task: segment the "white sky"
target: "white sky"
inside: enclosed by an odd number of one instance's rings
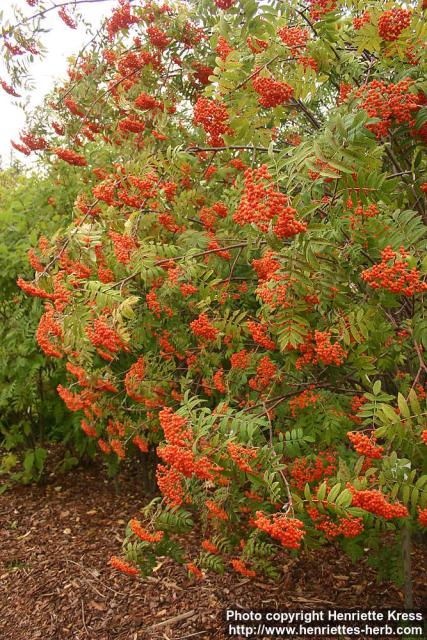
[[[35,106],[42,102],[44,96],[52,87],[55,79],[66,78],[67,58],[76,53],[89,40],[84,28],[75,30],[68,28],[58,16],[56,11],[51,11],[44,22],[44,28],[51,29],[49,33],[44,34],[43,41],[48,52],[45,58],[41,61],[36,59],[30,69],[30,73],[36,86],[31,94],[31,105]],[[23,112],[13,101],[14,99],[0,88],[0,152],[1,164],[3,168],[9,165],[12,157],[18,158],[22,162],[31,165],[31,159],[12,149],[10,143],[11,138],[18,141],[18,134],[25,125],[25,116]],[[98,27],[103,17],[110,14],[113,7],[117,5],[117,1],[107,0],[99,3],[78,5],[80,12],[94,28]],[[6,20],[13,20],[13,5],[17,5],[24,10],[26,15],[32,15],[35,11],[26,5],[25,0],[0,0],[0,5]],[[0,77],[8,81],[9,79],[2,60],[0,60]]]

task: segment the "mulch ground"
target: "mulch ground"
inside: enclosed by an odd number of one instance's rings
[[[74,470],[66,475],[50,478],[45,486],[17,487],[0,497],[0,640],[92,640],[183,640],[187,638],[217,640],[228,638],[224,630],[223,612],[225,608],[282,610],[293,608],[357,607],[362,608],[402,606],[402,592],[392,584],[376,584],[375,573],[363,561],[354,566],[346,556],[331,547],[312,552],[290,562],[279,584],[269,584],[260,580],[248,580],[232,572],[223,576],[209,575],[202,581],[195,582],[189,578],[186,568],[167,559],[160,563],[153,576],[143,582],[120,574],[109,566],[108,561],[112,554],[120,555],[125,523],[136,516],[145,499],[135,486],[135,478],[130,472],[122,474],[119,495],[112,481],[106,479],[101,467]],[[415,605],[420,607],[427,602],[427,553],[419,548],[413,552]]]

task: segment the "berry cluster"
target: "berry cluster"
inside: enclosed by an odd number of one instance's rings
[[[275,514],[271,516],[267,515],[262,512],[258,511],[253,524],[259,529],[269,534],[272,538],[276,539],[285,547],[291,549],[298,549],[305,532],[303,522],[295,518],[289,518],[283,514]]]
[[[427,508],[424,508],[418,507],[418,521],[421,526],[427,528]]]
[[[258,38],[249,36],[246,41],[249,49],[256,55],[268,48],[268,42],[265,41]]]
[[[61,19],[68,27],[72,29],[76,29],[77,28],[77,24],[68,14],[65,6],[63,6],[59,9],[58,14]]]
[[[275,350],[276,346],[275,342],[267,336],[268,329],[267,325],[263,323],[259,323],[252,321],[248,321],[247,324],[248,329],[250,332],[255,343],[259,344],[268,350]]]
[[[231,135],[233,132],[228,125],[229,116],[225,105],[220,101],[203,97],[199,97],[194,108],[194,124],[202,126],[204,130],[209,136],[209,143],[213,146],[223,146],[224,142],[222,137],[224,134]]]
[[[316,330],[314,335],[315,341],[315,352],[322,363],[326,365],[333,364],[339,366],[343,363],[347,356],[347,354],[338,342],[331,344],[331,333],[328,331],[321,332]]]
[[[245,370],[249,365],[249,353],[244,349],[240,351],[231,355],[230,361],[232,369],[238,369]]]
[[[57,147],[52,149],[52,152],[60,158],[69,164],[75,166],[86,166],[87,162],[85,158],[72,150],[60,148]]]
[[[221,59],[221,60],[225,61],[230,53],[234,50],[229,44],[227,40],[222,36],[221,35],[218,39],[216,47],[216,52]]]
[[[312,389],[306,389],[305,391],[291,399],[289,402],[289,406],[291,411],[291,416],[295,417],[297,413],[297,409],[302,410],[312,405],[316,404],[317,400],[320,398],[320,394],[316,394]]]
[[[379,490],[364,490],[358,491],[350,486],[349,488],[353,495],[352,506],[359,507],[373,514],[383,517],[387,520],[394,518],[408,517],[408,512],[407,507],[399,503],[390,504]]]
[[[376,445],[376,437],[373,435],[370,437],[358,432],[348,432],[347,435],[354,448],[358,454],[370,458],[378,459],[382,458],[384,447]]]
[[[293,87],[285,82],[276,81],[268,77],[261,77],[257,76],[253,80],[252,84],[254,89],[259,96],[259,104],[265,108],[269,108],[288,103],[293,94]]]
[[[215,341],[218,335],[218,331],[210,322],[207,315],[205,313],[201,313],[198,318],[191,322],[190,326],[195,336],[209,342]]]
[[[310,16],[312,20],[316,22],[322,18],[326,14],[335,10],[336,6],[336,0],[309,0],[310,8]]]
[[[235,571],[246,577],[254,577],[256,576],[256,572],[247,568],[245,564],[242,560],[238,559],[232,559],[230,562]],[[216,0],[216,2],[220,1],[221,0]]]
[[[215,3],[218,8],[225,10],[229,9],[234,4],[235,0],[214,0]]]
[[[383,40],[390,41],[396,40],[405,29],[410,25],[411,17],[411,11],[409,10],[395,7],[382,13],[378,21],[378,33]]]
[[[421,280],[420,272],[414,267],[409,269],[409,264],[405,259],[407,254],[402,246],[399,251],[401,259],[397,259],[397,254],[389,244],[381,253],[381,262],[374,265],[369,269],[364,270],[361,275],[362,279],[375,289],[382,288],[392,293],[410,296],[427,291],[427,284]]]
[[[139,521],[135,519],[132,519],[129,524],[131,531],[139,538],[143,541],[154,543],[160,542],[164,535],[163,531],[158,531],[154,534],[149,532],[144,529]]]
[[[124,379],[124,383],[126,391],[129,396],[130,397],[137,402],[142,402],[144,398],[138,391],[139,384],[144,378],[145,371],[144,360],[142,356],[137,359],[137,361],[132,364],[130,368],[127,372]]]
[[[113,568],[118,570],[127,575],[134,576],[139,575],[139,570],[135,567],[124,561],[120,559],[115,556],[112,556],[110,562]]]
[[[226,392],[226,388],[224,380],[224,369],[220,369],[215,372],[215,373],[213,377],[213,380],[215,388],[221,393],[225,393]]]
[[[153,46],[161,51],[165,50],[169,45],[171,41],[163,31],[156,27],[152,26],[147,28],[147,34],[149,37],[150,42]]]
[[[357,17],[353,19],[353,26],[355,30],[360,30],[365,24],[369,24],[371,19],[370,15],[368,11],[365,11],[362,15],[361,17]]]
[[[274,227],[274,231],[280,238],[292,236],[306,230],[306,225],[297,221],[294,216],[296,210],[288,206],[288,198],[271,184],[271,176],[265,164],[256,169],[248,168],[244,174],[245,179],[244,190],[238,207],[233,216],[233,220],[241,226],[254,223],[263,231],[267,231],[271,220],[277,216],[277,221]]]
[[[229,519],[227,512],[218,505],[218,504],[211,500],[206,500],[205,505],[209,512],[209,517],[214,517],[220,520],[225,521]]]
[[[191,438],[192,432],[187,426],[186,420],[174,413],[172,409],[169,407],[160,411],[159,416],[160,424],[163,430],[165,438],[168,442],[180,446],[182,446]]]
[[[126,29],[133,24],[137,23],[139,21],[137,16],[131,14],[131,9],[129,1],[122,1],[121,6],[114,10],[112,15],[107,23],[107,30],[110,42],[112,41],[117,33],[122,29]]]
[[[307,224],[300,221],[295,218],[295,214],[297,213],[296,209],[288,206],[281,209],[278,215],[277,220],[273,228],[274,232],[278,238],[282,239],[291,237],[300,233],[305,232],[307,228]]]
[[[284,44],[289,48],[292,55],[295,56],[299,55],[302,49],[304,49],[310,36],[309,32],[307,28],[295,27],[283,27],[278,30],[278,34]]]
[[[396,84],[388,84],[383,81],[373,80],[368,84],[363,85],[354,92],[355,97],[362,98],[361,108],[365,109],[371,118],[378,118],[379,122],[366,125],[375,135],[378,139],[387,136],[391,128],[394,123],[414,125],[413,113],[412,112],[418,108],[417,97],[409,92],[412,82],[410,78],[405,78]]]
[[[306,483],[318,482],[334,474],[336,470],[336,455],[331,451],[319,451],[314,461],[310,461],[305,457],[297,458],[294,463],[291,470],[291,476],[294,484],[299,490],[303,490]]]
[[[342,534],[346,538],[352,538],[356,537],[362,533],[364,529],[363,520],[361,517],[355,517],[351,516],[340,518],[335,523],[330,517],[320,513],[315,507],[310,507],[306,510],[315,524],[316,529],[323,532],[328,540],[332,540]]]
[[[129,263],[132,254],[138,246],[136,242],[131,236],[127,235],[123,235],[111,230],[108,233],[108,235],[111,239],[113,243],[114,251],[116,258],[118,262],[125,265]]]
[[[254,460],[257,456],[257,449],[250,448],[231,442],[227,443],[227,449],[230,456],[234,463],[238,466],[240,470],[244,472],[253,473],[253,469],[249,463],[249,460]]]
[[[89,339],[96,348],[98,352],[101,356],[101,352],[97,347],[101,347],[107,350],[107,354],[102,351],[102,357],[108,360],[112,359],[111,355],[123,349],[125,345],[117,333],[108,323],[106,316],[101,316],[98,318],[94,319],[92,326],[87,326],[86,333]]]
[[[159,101],[154,97],[149,95],[144,92],[141,92],[136,99],[134,104],[138,109],[150,111],[157,109],[163,110],[164,108],[163,102]]]
[[[147,453],[149,449],[147,441],[139,435],[137,435],[133,437],[132,441],[134,445],[138,447],[139,450],[143,453]]]
[[[258,363],[255,377],[249,380],[249,385],[252,389],[260,391],[260,390],[264,389],[272,383],[277,373],[277,367],[275,363],[271,361],[268,356],[264,356]]]
[[[202,541],[201,545],[203,549],[209,553],[214,554],[220,553],[218,548],[214,543],[209,540],[206,539]]]
[[[58,343],[58,339],[61,339],[63,334],[61,326],[55,318],[54,308],[47,304],[45,312],[41,317],[39,323],[36,333],[36,338],[39,345],[43,352],[48,356],[58,358],[62,358],[62,352]]]

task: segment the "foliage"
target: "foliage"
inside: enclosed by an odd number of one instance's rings
[[[36,174],[27,175],[17,167],[3,171],[0,177],[0,269],[1,274],[0,299],[1,326],[0,333],[0,426],[3,454],[0,470],[9,480],[26,482],[41,479],[49,443],[59,441],[72,444],[73,454],[69,452],[64,463],[66,468],[76,462],[76,452],[82,454],[87,448],[87,442],[82,436],[75,416],[70,415],[57,395],[56,387],[64,378],[65,370],[63,366],[47,359],[33,339],[44,307],[39,300],[26,297],[16,284],[17,276],[30,276],[31,270],[27,256],[29,248],[36,242],[39,232],[51,237],[64,221],[61,211],[69,206],[68,196],[72,202],[75,196],[69,184],[63,190],[52,184],[54,176],[43,179]],[[52,194],[55,190],[55,202]]]
[[[194,526],[192,513],[199,513],[206,538],[199,555],[187,565],[196,577],[205,569],[223,571],[226,563],[249,577],[261,571],[274,578],[274,554],[337,540],[355,557],[365,544],[375,548],[384,533],[426,524],[426,348],[425,275],[427,95],[423,6],[409,3],[388,15],[382,1],[310,0],[308,7],[293,1],[206,0],[165,5],[120,2],[93,43],[70,65],[69,80],[55,92],[16,147],[81,176],[81,190],[73,205],[74,221],[50,244],[43,240],[33,260],[35,280],[18,282],[24,291],[43,300],[46,307],[37,334],[45,354],[66,362],[70,383],[58,389],[68,408],[79,413],[83,430],[113,463],[156,448],[158,485],[163,496],[142,513],[145,524],[131,523],[125,547],[128,563],[114,558],[114,565],[131,574],[152,571],[157,554],[183,558],[176,537]],[[16,78],[13,55],[8,55],[12,80]]]

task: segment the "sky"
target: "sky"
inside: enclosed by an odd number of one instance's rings
[[[67,58],[77,52],[86,44],[88,37],[83,27],[73,30],[66,26],[58,16],[55,10],[48,14],[44,23],[44,28],[51,30],[45,34],[43,40],[48,52],[44,59],[35,61],[31,67],[30,73],[34,81],[35,87],[31,94],[31,107],[35,106],[43,101],[43,97],[50,91],[56,79],[61,78],[66,78]],[[12,149],[10,143],[11,138],[18,141],[18,135],[25,125],[25,116],[22,110],[13,102],[13,98],[0,89],[0,150],[1,166],[4,168],[10,165],[12,157],[16,158],[28,165],[32,163],[31,159]],[[98,4],[80,5],[80,12],[93,27],[97,28],[105,15],[109,15],[117,2],[113,0],[107,0]],[[13,15],[12,5],[17,5],[24,10],[26,15],[31,15],[35,11],[27,6],[25,0],[15,0],[5,3],[1,2],[4,19],[12,21]],[[0,77],[8,82],[8,77],[2,60],[0,60]]]

